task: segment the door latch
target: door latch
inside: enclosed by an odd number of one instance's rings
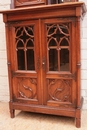
[[[43,57],[42,62],[42,67],[45,72],[46,69],[46,61],[45,57]]]

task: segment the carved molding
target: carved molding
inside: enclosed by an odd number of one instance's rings
[[[41,2],[43,0],[31,0],[33,1],[29,0],[16,0],[17,3],[20,4],[30,3],[35,2]]]
[[[17,0],[15,1],[21,4],[25,2],[29,2],[29,0],[25,0],[27,1],[23,0],[25,1],[21,0],[23,1],[19,0]]]

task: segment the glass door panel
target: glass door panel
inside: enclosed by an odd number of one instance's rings
[[[60,71],[70,71],[69,66],[69,50],[67,49],[61,49],[60,52]]]
[[[58,53],[56,49],[50,49],[49,52],[49,71],[58,71]]]
[[[20,26],[22,27],[17,27],[15,28],[16,36],[16,43],[17,49],[16,47],[17,53],[18,68],[18,70],[31,70],[29,71],[35,70],[35,60],[34,56],[35,58],[34,54],[35,56],[34,51],[34,27],[32,26]]]
[[[25,59],[24,54],[24,50],[18,50],[17,53],[17,58],[18,66],[18,70],[25,70],[25,64],[24,63]]]
[[[47,31],[47,35],[48,51],[48,55],[49,59],[48,62],[49,60],[48,66],[49,64],[48,69],[49,67],[48,71],[70,71],[70,53],[69,51],[70,47],[69,42],[70,44],[70,39],[69,24],[67,23],[63,23],[65,24],[58,23],[60,24],[48,24],[46,25]]]
[[[35,66],[34,53],[34,46],[32,41],[30,39],[27,44],[27,49],[26,53],[27,61],[27,70],[35,70]]]

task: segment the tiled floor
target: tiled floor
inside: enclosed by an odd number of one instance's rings
[[[26,112],[16,111],[15,118],[11,119],[10,116],[9,112],[8,103],[4,103],[0,102],[0,130],[78,130],[76,129],[81,130],[87,130],[87,111],[82,111],[82,123],[81,128],[76,128],[75,126],[75,122],[73,118],[65,117],[54,116],[48,115],[39,114],[31,113]]]

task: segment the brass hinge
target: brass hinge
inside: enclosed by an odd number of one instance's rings
[[[81,67],[81,63],[77,63],[77,68],[80,68]]]
[[[7,65],[10,66],[12,64],[9,62],[7,62]]]

